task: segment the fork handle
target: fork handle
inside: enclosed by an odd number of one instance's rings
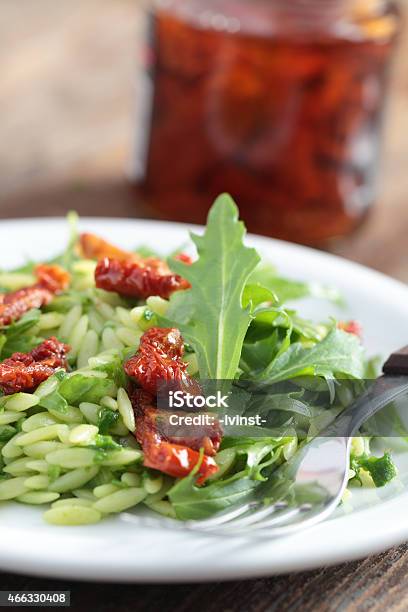
[[[368,388],[366,392],[351,405],[341,416],[336,425],[336,429],[343,430],[344,432],[339,435],[351,436],[360,428],[363,423],[383,408],[400,397],[408,393],[408,377],[388,376],[385,375],[379,378]]]
[[[380,410],[403,395],[408,393],[408,345],[390,355],[383,367],[384,374],[373,382],[373,384],[330,425],[326,429],[321,435],[328,436],[339,436],[350,437],[360,428],[362,424]]]

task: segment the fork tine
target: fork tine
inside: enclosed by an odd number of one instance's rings
[[[257,502],[251,502],[232,510],[228,510],[213,517],[208,519],[198,520],[188,520],[183,524],[189,529],[208,529],[215,528],[224,524],[242,515],[251,510],[260,504]]]
[[[266,519],[249,526],[245,531],[253,532],[255,529],[260,531],[268,529],[272,535],[279,532],[283,532],[286,530],[296,530],[296,525],[307,523],[315,514],[316,508],[311,504],[306,503],[301,506],[290,508],[270,520]],[[301,520],[297,522],[296,518],[301,518]]]
[[[272,537],[280,537],[292,534],[306,527],[310,527],[323,519],[322,514],[314,508],[310,508],[312,509],[305,511],[305,515],[299,518],[301,520],[292,520],[282,525],[273,525],[271,529],[268,523],[269,522],[261,523],[256,531],[248,529],[253,535],[257,530],[260,534],[264,534],[266,529],[269,529],[268,535]]]
[[[261,508],[241,518],[237,518],[237,520],[233,520],[226,524],[220,525],[220,529],[239,528],[246,527],[258,522],[281,510],[286,509],[288,503],[284,502],[280,502]]]
[[[217,531],[217,533],[230,532],[237,531],[243,533],[261,529],[274,527],[283,523],[286,523],[299,514],[301,510],[298,508],[291,508],[281,512],[275,517],[269,520],[242,525],[235,521],[212,531]]]
[[[301,508],[298,507],[289,509],[277,516],[269,520],[260,521],[254,525],[252,525],[248,528],[265,529],[269,529],[282,524],[288,524],[288,522],[293,522],[292,520],[301,514],[302,512]]]

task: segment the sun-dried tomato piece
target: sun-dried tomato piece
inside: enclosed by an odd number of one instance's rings
[[[128,390],[128,394],[132,404],[133,409],[135,414],[135,418],[146,411],[150,409],[155,407],[155,400],[154,396],[150,393],[135,385],[131,383]],[[138,430],[135,435],[138,436],[140,432]]]
[[[152,432],[159,439],[175,444],[182,445],[198,451],[203,447],[205,455],[214,456],[219,449],[222,438],[222,429],[215,414],[205,413],[208,422],[204,422],[192,425],[185,425],[183,419],[186,417],[197,417],[197,413],[177,412],[164,410],[156,408],[152,401],[151,405],[144,408],[135,410],[136,426],[136,436],[142,447],[151,436]],[[178,425],[174,425],[171,417],[177,416],[180,419]],[[134,395],[132,402],[133,405],[138,405]]]
[[[67,370],[67,363],[66,358],[70,348],[69,346],[59,341],[56,337],[52,336],[44,341],[38,346],[28,353],[36,362],[40,362],[56,369],[61,367]]]
[[[354,320],[353,320],[345,322],[345,321],[338,322],[337,327],[337,328],[349,333],[353,334],[357,336],[361,339],[363,334],[362,327],[359,322],[358,322]]]
[[[50,265],[42,264],[35,267],[35,271],[38,281],[37,286],[47,289],[53,293],[57,293],[65,290],[69,287],[70,281],[70,274],[58,265]]]
[[[7,359],[4,363],[0,364],[0,387],[6,395],[12,394],[23,391],[34,391],[42,382],[46,380],[54,373],[53,369],[40,363],[34,363],[30,365],[26,365],[20,362],[13,362]]]
[[[183,386],[183,382],[188,380],[186,372],[187,364],[169,357],[162,355],[152,347],[147,345],[134,356],[127,361],[124,366],[125,371],[129,376],[133,378],[147,391],[155,394],[161,385],[170,384],[175,384],[178,388]]]
[[[180,331],[176,328],[163,328],[153,327],[146,331],[143,335],[140,341],[140,348],[143,348],[147,346],[151,346],[159,353],[164,356],[167,356],[173,359],[181,359],[184,354],[184,345]]]
[[[186,477],[196,465],[200,458],[198,450],[203,447],[205,453],[198,471],[199,477],[196,484],[203,484],[207,478],[218,471],[218,467],[211,456],[218,450],[222,434],[219,425],[214,426],[213,431],[195,432],[195,439],[188,436],[184,440],[166,436],[166,428],[163,423],[163,419],[168,420],[170,414],[162,410],[157,410],[154,406],[153,396],[142,389],[133,388],[129,391],[136,418],[136,436],[144,452],[144,465],[155,469],[174,477]]]
[[[21,318],[21,316],[33,308],[39,308],[50,303],[56,293],[62,291],[68,287],[70,280],[69,274],[59,266],[55,265],[38,265],[35,270],[38,282],[31,286],[12,292],[2,295],[0,302],[0,327],[8,325]]]
[[[79,240],[79,250],[81,255],[86,258],[99,260],[106,257],[122,261],[142,261],[142,258],[138,254],[123,250],[94,234],[90,233],[81,233]]]
[[[5,395],[7,395],[23,391],[34,391],[38,385],[50,377],[59,368],[67,368],[66,356],[71,347],[58,341],[55,337],[51,337],[30,352],[26,353],[15,353],[9,358],[0,363],[0,387]]]
[[[183,252],[179,253],[173,258],[187,265],[191,265],[193,262],[193,260],[191,256]]]
[[[198,450],[203,449],[205,453],[198,471],[199,477],[196,483],[201,484],[219,469],[211,457],[218,451],[222,438],[222,429],[217,419],[213,414],[209,422],[199,426],[175,428],[169,419],[175,412],[156,409],[154,396],[160,388],[161,384],[165,383],[193,394],[202,392],[200,385],[186,373],[186,365],[182,360],[184,346],[180,331],[174,328],[150,328],[141,338],[138,352],[124,364],[125,372],[139,384],[141,388],[131,386],[130,395],[136,418],[136,436],[144,451],[144,464],[175,477],[187,476],[200,460]],[[185,417],[187,413],[178,413]]]
[[[34,308],[39,308],[50,303],[54,294],[47,289],[39,287],[33,286],[9,293],[4,296],[2,304],[0,306],[0,327],[6,326],[21,318],[23,314]]]
[[[166,263],[161,259],[153,257],[144,258],[137,253],[124,250],[114,245],[94,234],[88,233],[83,233],[80,237],[78,246],[80,255],[86,258],[100,260],[106,257],[112,259],[122,261],[131,261],[136,262],[142,267],[149,267],[161,274],[169,274],[170,270]]]
[[[184,346],[179,329],[165,328],[152,328],[143,334],[138,351],[135,355],[125,362],[124,367],[126,374],[136,380],[143,389],[151,393],[156,394],[161,385],[169,385],[173,388],[194,394],[201,393],[201,389],[197,381],[191,378],[186,371],[188,365],[182,361]]]
[[[200,461],[200,453],[187,447],[162,441],[157,444],[151,444],[144,448],[144,466],[158,470],[173,477],[180,478],[187,476]],[[218,467],[213,458],[204,455],[198,471],[199,477],[195,483],[201,486],[207,479],[218,471]]]
[[[159,296],[166,299],[176,291],[190,288],[190,284],[180,276],[167,271],[167,266],[159,260],[145,260],[143,263],[104,258],[98,262],[95,272],[95,276],[96,286],[107,291],[114,291],[126,297],[134,297],[140,299],[145,299],[150,296]]]

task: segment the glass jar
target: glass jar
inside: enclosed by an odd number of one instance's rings
[[[359,224],[376,199],[381,127],[390,61],[399,28],[400,16],[394,3],[382,0],[157,0],[147,9],[148,23],[145,42],[143,87],[139,88],[136,145],[132,175],[139,195],[161,218],[202,223],[214,198],[222,192],[228,192],[233,196],[250,231],[299,242],[315,244],[348,233]]]

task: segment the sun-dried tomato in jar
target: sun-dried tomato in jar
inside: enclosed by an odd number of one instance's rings
[[[358,225],[376,199],[380,133],[390,61],[401,20],[394,2],[386,0],[155,0],[149,14],[148,40],[143,54],[145,66],[137,100],[139,114],[133,172],[138,195],[163,218],[204,223],[209,206],[220,192],[229,192],[237,200],[243,218],[251,231],[305,243],[316,243],[347,233]]]

